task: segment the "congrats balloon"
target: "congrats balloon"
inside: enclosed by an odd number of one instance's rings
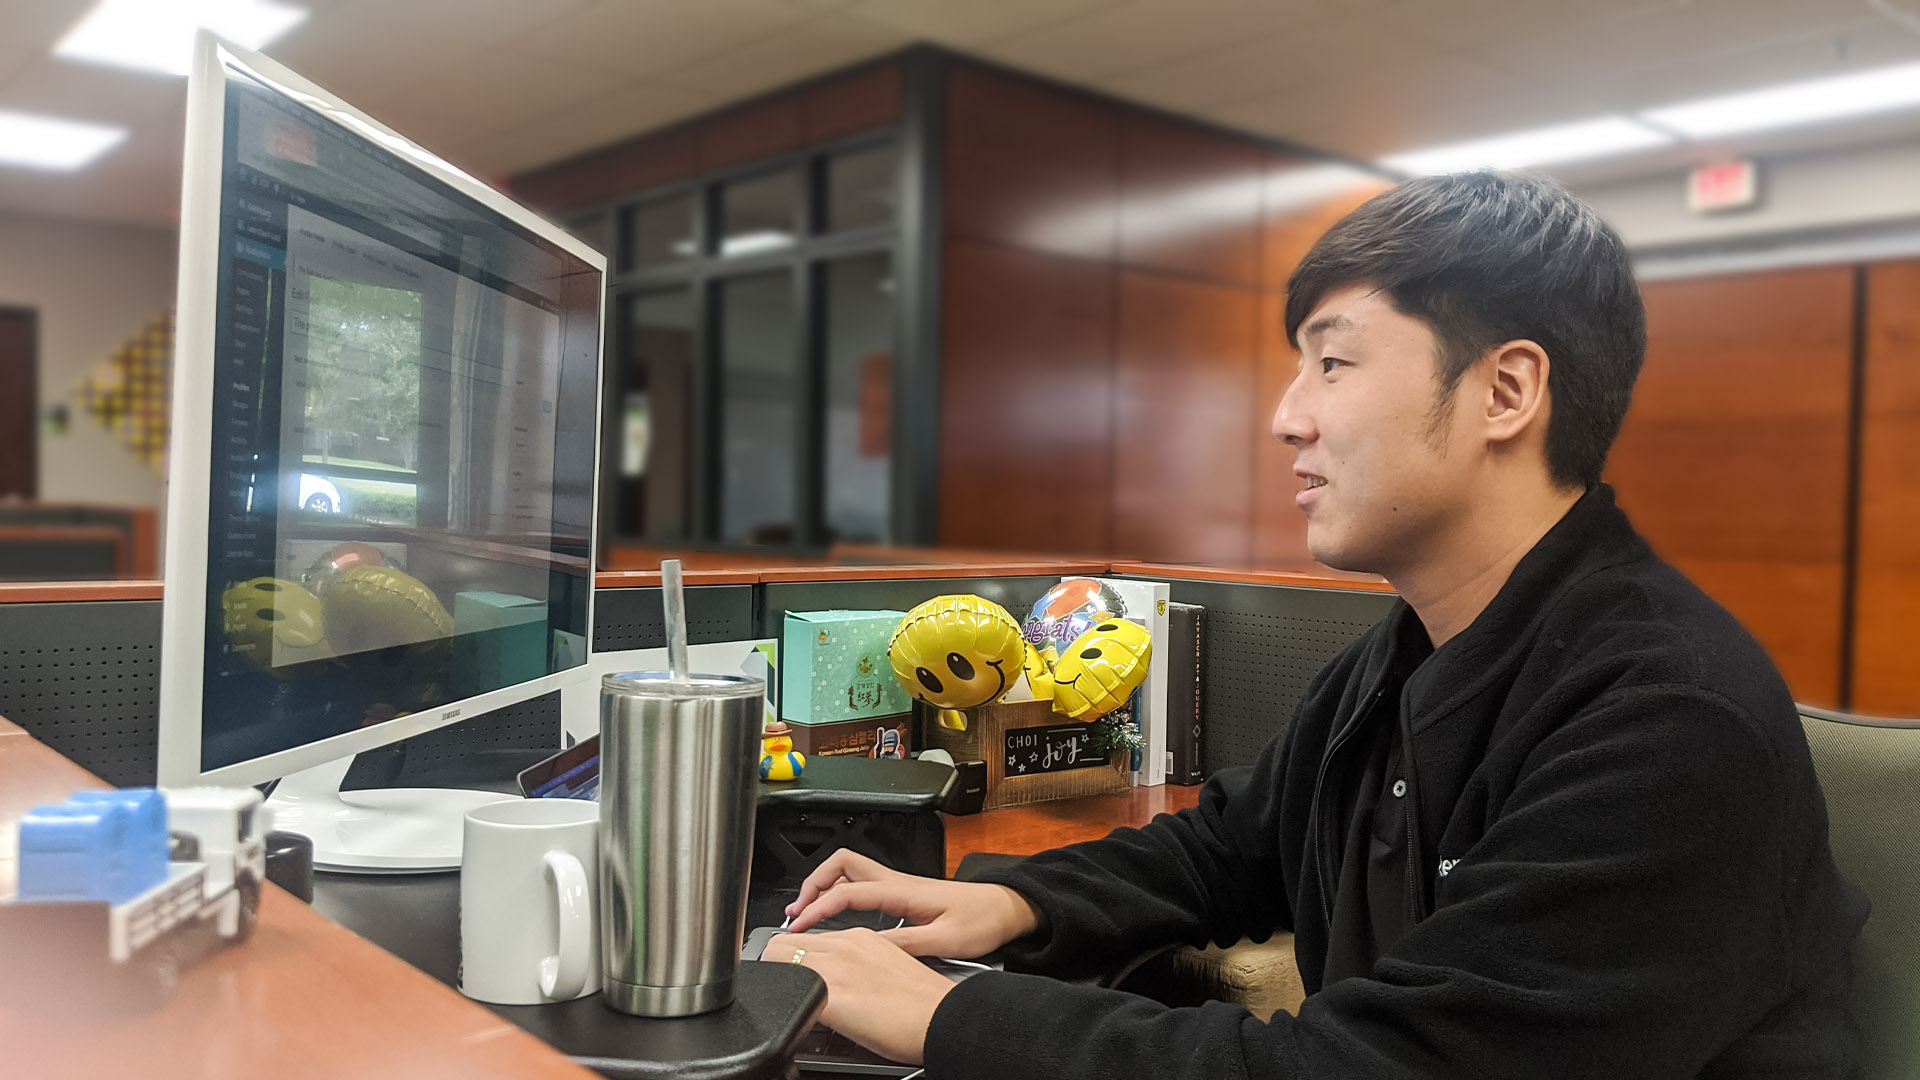
[[[1064,580],[1050,589],[1035,603],[1022,627],[1023,637],[1039,651],[1051,645],[1056,655],[1064,656],[1072,642],[1092,628],[1104,616],[1126,617],[1125,605],[1111,587],[1095,579],[1082,577]]]

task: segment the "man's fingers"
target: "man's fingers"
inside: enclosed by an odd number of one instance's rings
[[[790,920],[802,912],[824,892],[848,880],[842,877],[817,887],[811,880],[803,882],[799,896],[785,908],[785,912]]]
[[[857,881],[875,880],[893,873],[874,860],[843,847],[832,854],[803,881],[799,897],[786,910],[788,915],[797,916],[818,896],[831,888],[842,880]]]
[[[797,915],[789,927],[789,932],[804,932],[824,920],[849,909],[860,911],[877,911],[903,917],[908,913],[909,901],[897,893],[890,883],[848,881],[836,885],[824,892]]]

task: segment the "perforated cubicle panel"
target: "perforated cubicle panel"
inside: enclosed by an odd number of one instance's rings
[[[1206,607],[1202,693],[1205,731],[1202,742],[1202,765],[1207,776],[1222,768],[1252,763],[1271,740],[1288,729],[1294,710],[1316,673],[1388,613],[1396,597],[1386,593],[1170,579],[1172,601]]]
[[[161,604],[156,600],[85,603],[0,603],[0,714],[107,783],[124,786],[153,784],[156,775],[157,717]]]
[[[156,781],[161,602],[149,599],[84,602],[0,604],[0,714],[82,767],[116,786],[150,785]],[[401,742],[367,755],[349,772],[348,788],[404,784],[471,784],[473,768],[485,768],[511,781],[512,771],[473,760],[487,752],[558,748],[561,742],[559,694],[549,694]],[[598,649],[630,649],[665,645],[659,589],[600,589],[595,598],[595,644]],[[691,642],[751,639],[756,633],[753,585],[691,587],[686,591]]]
[[[642,588],[597,589],[595,599],[593,650],[599,652],[665,647],[665,635],[661,588]],[[751,640],[760,634],[754,603],[754,585],[689,586],[685,589],[689,643]]]

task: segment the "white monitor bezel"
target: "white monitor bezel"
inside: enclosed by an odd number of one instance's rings
[[[159,705],[158,778],[166,786],[254,784],[387,744],[567,687],[591,682],[591,663],[375,725],[207,771],[202,769],[202,710],[204,690],[210,494],[214,352],[218,296],[220,210],[228,68],[298,99],[321,114],[394,153],[463,194],[587,262],[598,273],[592,483],[595,512],[589,515],[587,649],[591,653],[602,433],[606,256],[282,65],[200,31],[189,78],[180,226]]]

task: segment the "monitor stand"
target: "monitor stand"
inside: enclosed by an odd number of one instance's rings
[[[341,792],[340,787],[354,756],[348,756],[286,776],[275,788],[266,805],[273,810],[272,827],[301,834],[312,839],[314,867],[320,870],[362,873],[427,873],[459,869],[465,814],[472,809],[515,797],[497,792],[433,788],[384,788]]]

